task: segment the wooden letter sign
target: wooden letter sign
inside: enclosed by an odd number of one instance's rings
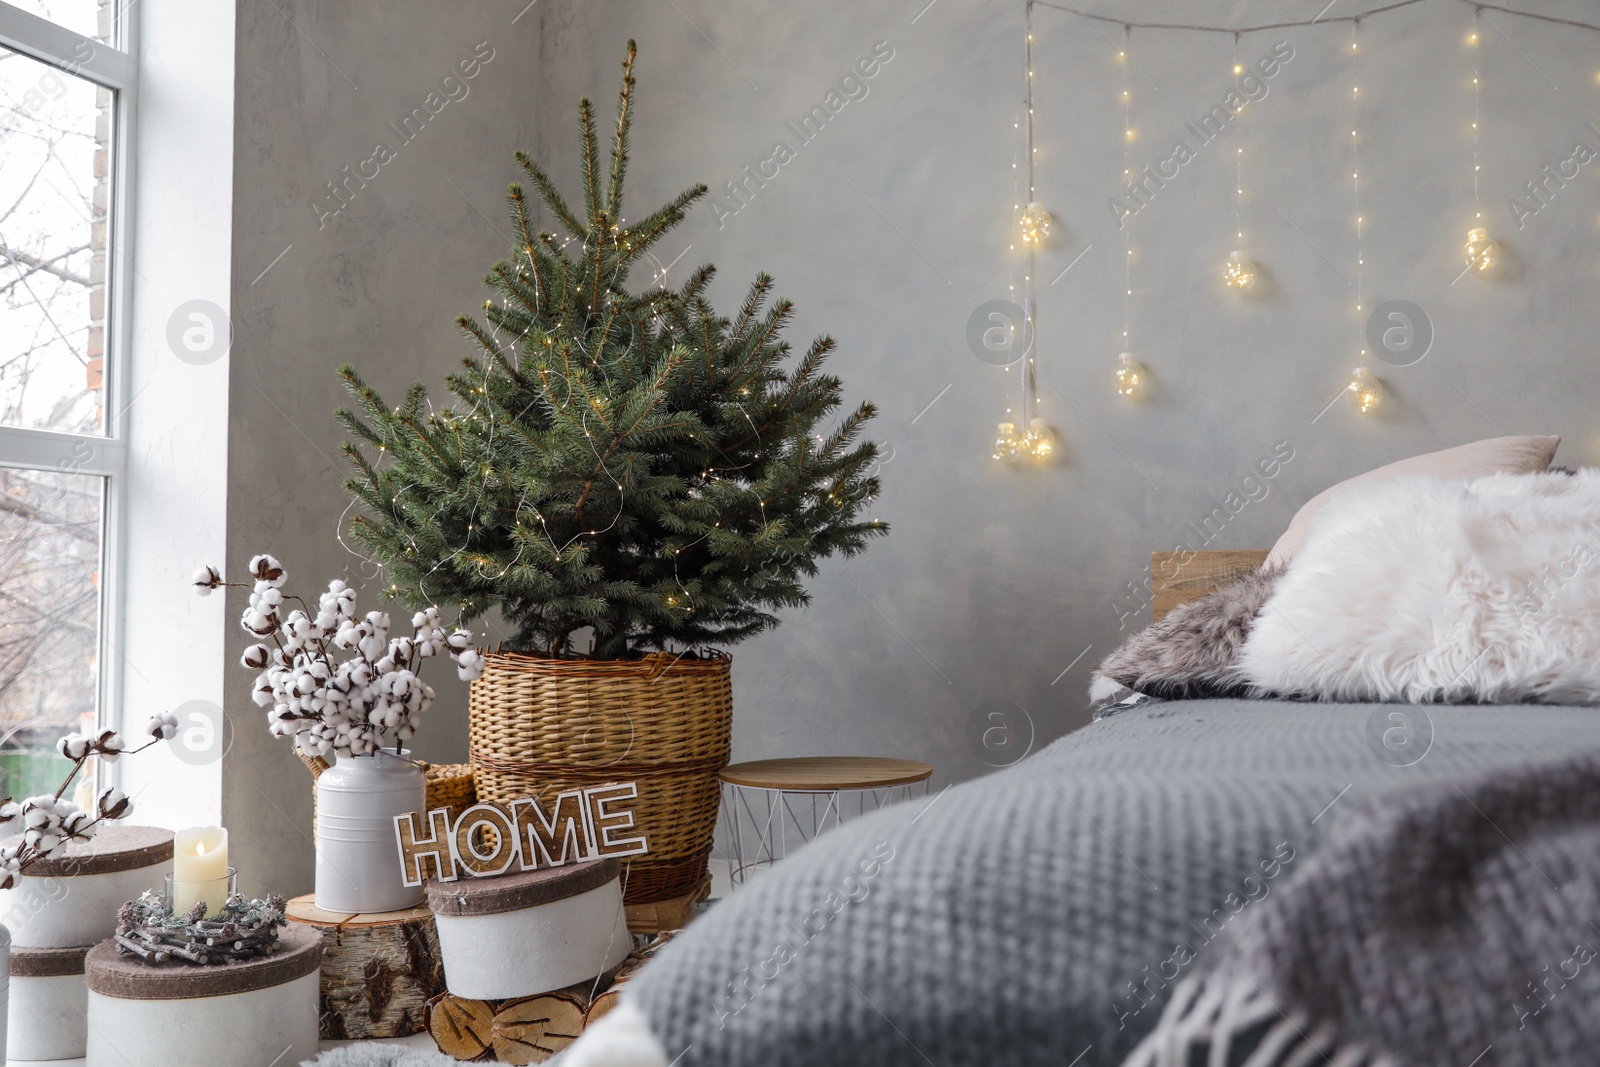
[[[558,794],[548,811],[532,798],[517,799],[509,804],[481,803],[466,809],[452,824],[448,809],[428,810],[423,826],[419,829],[416,812],[394,817],[403,879],[407,886],[421,885],[426,877],[445,882],[457,880],[463,871],[470,877],[494,876],[508,871],[560,866],[592,859],[638,855],[649,851],[645,836],[628,833],[635,828],[634,812],[625,803],[638,797],[635,782],[590,787]]]

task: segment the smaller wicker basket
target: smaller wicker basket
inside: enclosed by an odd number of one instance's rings
[[[430,764],[424,761],[417,761],[417,766],[423,771],[426,781],[426,809],[449,808],[452,822],[466,809],[476,803],[476,793],[471,764]],[[298,756],[312,774],[313,784],[313,829],[315,825],[316,795],[314,785],[316,778],[331,765],[319,757],[308,756],[297,751]]]

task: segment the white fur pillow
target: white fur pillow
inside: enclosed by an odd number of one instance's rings
[[[1404,477],[1350,487],[1327,501],[1243,644],[1238,666],[1245,680],[1262,690],[1339,701],[1600,703],[1600,469],[1571,474],[1498,474],[1473,481]]]
[[[1323,490],[1299,509],[1286,530],[1273,547],[1267,561],[1269,565],[1282,566],[1299,551],[1312,521],[1329,500],[1355,487],[1371,481],[1402,476],[1423,476],[1448,479],[1479,478],[1498,473],[1524,474],[1547,470],[1560,443],[1559,436],[1512,436],[1491,438],[1422,455],[1409,457],[1357,475]]]

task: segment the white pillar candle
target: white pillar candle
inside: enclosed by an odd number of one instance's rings
[[[228,830],[220,827],[202,827],[179,831],[175,838],[173,880],[173,912],[180,915],[186,912],[197,902],[204,901],[209,914],[216,914],[225,904],[228,892]]]

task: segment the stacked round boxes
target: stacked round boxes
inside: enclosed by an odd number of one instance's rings
[[[435,917],[448,991],[459,998],[489,1001],[536,995],[589,979],[618,967],[633,947],[623,914],[619,861],[611,858],[578,864],[448,882],[430,881],[427,901]]]
[[[120,906],[147,890],[160,891],[173,859],[173,832],[153,827],[107,825],[89,843],[70,846],[64,853],[33,863],[14,888],[0,893],[0,922],[10,931],[9,976],[9,1008],[0,1020],[9,1019],[5,1041],[8,1060],[14,1063],[83,1057],[87,1045],[85,957],[93,945],[113,936]]]
[[[297,1064],[318,1055],[318,997],[322,934],[304,926],[289,926],[280,931],[277,950],[269,955],[207,966],[151,966],[134,955],[119,953],[116,941],[104,941],[90,950],[86,959],[88,1034],[86,1067],[168,1067],[177,1063],[222,1067],[258,1067]]]

